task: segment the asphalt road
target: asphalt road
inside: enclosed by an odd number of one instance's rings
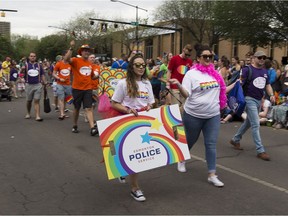
[[[82,116],[79,120],[79,134],[71,133],[72,117],[68,118],[63,121],[58,120],[58,113],[53,112],[46,114],[42,112],[43,122],[37,122],[33,119],[24,119],[25,113],[25,99],[21,98],[10,102],[3,100],[0,105],[0,215],[21,215],[25,214],[34,215],[60,215],[64,214],[83,215],[111,215],[115,214],[128,215],[156,215],[160,214],[171,215],[241,215],[245,214],[254,215],[288,215],[288,141],[288,131],[284,129],[278,130],[265,126],[261,127],[261,133],[264,145],[272,160],[268,162],[257,158],[250,130],[244,137],[242,141],[243,151],[234,150],[228,142],[239,126],[240,122],[229,123],[221,126],[221,133],[219,138],[217,160],[219,177],[225,184],[225,188],[217,188],[207,183],[207,171],[204,156],[203,138],[201,137],[198,142],[192,150],[192,159],[187,162],[188,173],[180,173],[176,171],[176,164],[141,173],[139,177],[141,187],[148,201],[142,203],[136,202],[129,194],[130,190],[129,183],[121,184],[116,180],[108,181],[102,158],[102,153],[98,137],[90,137],[89,132],[89,127]]]

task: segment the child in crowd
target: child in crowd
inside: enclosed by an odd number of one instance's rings
[[[23,97],[23,95],[25,91],[25,83],[24,74],[22,73],[20,73],[17,81],[17,88],[19,92],[19,97]]]

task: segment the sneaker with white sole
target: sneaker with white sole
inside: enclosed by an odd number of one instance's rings
[[[126,178],[124,177],[119,177],[118,179],[120,183],[124,183],[122,184],[126,183]]]
[[[185,163],[186,165],[185,161],[181,161],[177,163],[177,169],[178,171],[183,173],[187,171],[186,168]]]
[[[131,196],[137,201],[138,201],[142,202],[146,200],[146,199],[143,193],[140,189],[139,189],[135,191],[131,191]]]
[[[208,178],[208,182],[212,184],[217,187],[223,187],[224,185],[224,183],[219,180],[218,177],[219,176],[214,175],[209,177]]]

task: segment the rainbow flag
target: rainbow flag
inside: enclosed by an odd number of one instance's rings
[[[66,103],[71,104],[73,103],[73,99],[72,95],[70,95],[65,98]]]

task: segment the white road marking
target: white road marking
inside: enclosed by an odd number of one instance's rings
[[[217,164],[216,166],[219,168],[224,170],[242,177],[252,181],[256,182],[260,184],[271,188],[288,194],[288,189],[284,188],[268,182],[252,176],[246,174],[236,170],[230,168],[222,165]],[[192,156],[190,157],[203,162],[206,163],[206,160],[200,157],[194,155],[190,155]]]

